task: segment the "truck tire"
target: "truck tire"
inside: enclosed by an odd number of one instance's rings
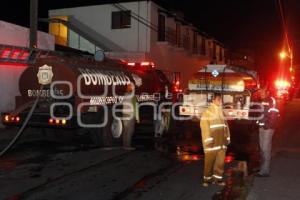
[[[106,127],[104,127],[104,128],[102,136],[103,146],[108,147],[120,145],[120,144],[122,141],[123,125],[122,121],[119,117],[115,116],[112,115],[112,111],[109,111],[108,114],[108,122]]]
[[[107,123],[104,127],[90,128],[88,128],[88,131],[90,139],[93,144],[98,147],[101,147],[106,146],[104,147],[112,146],[113,142],[113,140],[110,129],[111,123],[111,112],[109,111],[108,110]],[[87,114],[89,115],[85,116],[86,120],[86,123],[95,124],[102,122],[104,120],[103,117],[103,113],[102,113],[98,112],[100,113]]]
[[[110,111],[107,117],[108,117],[108,121],[106,126],[102,128],[97,128],[92,131],[91,136],[92,141],[94,145],[99,146],[110,147],[118,145],[122,140],[123,126],[122,121],[121,119],[117,117],[113,117],[111,114],[111,112]]]
[[[111,127],[111,131],[113,138],[117,139],[121,138],[123,130],[123,124],[121,119],[119,118],[113,118],[112,120]]]

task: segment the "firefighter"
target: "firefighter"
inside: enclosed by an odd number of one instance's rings
[[[258,121],[257,122],[259,126],[259,143],[261,155],[261,163],[260,170],[257,174],[258,177],[268,177],[270,172],[271,151],[272,145],[272,139],[276,126],[278,123],[279,115],[279,111],[276,107],[276,102],[275,98],[270,96],[270,93],[267,88],[263,88],[260,93],[261,97],[261,101],[262,100],[261,104],[263,108],[263,112],[262,119]]]
[[[220,186],[224,186],[225,182],[223,181],[224,165],[225,156],[227,147],[230,142],[230,133],[228,125],[226,120],[223,115],[221,94],[217,93],[213,96],[211,105],[207,109],[203,114],[201,118],[200,124],[202,135],[202,142],[204,150],[204,169],[203,186],[206,187],[211,183],[216,184]]]
[[[123,148],[126,150],[135,150],[132,146],[132,137],[134,133],[135,129],[135,124],[140,122],[139,117],[138,104],[137,99],[135,93],[135,87],[133,83],[129,83],[131,84],[127,85],[126,91],[123,102],[123,125],[124,129],[123,134]]]

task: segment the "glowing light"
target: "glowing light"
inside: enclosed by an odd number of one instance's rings
[[[150,62],[143,62],[142,61],[141,66],[149,66],[150,64]]]
[[[20,122],[20,117],[16,116],[18,117],[15,118],[16,122]]]
[[[225,157],[225,163],[230,163],[234,161],[234,156],[230,155],[229,155]]]
[[[66,125],[66,121],[67,123],[66,119],[62,119],[62,124],[65,125]]]
[[[193,155],[192,158],[192,160],[196,161],[200,160],[200,157],[197,155]]]
[[[0,56],[0,58],[4,58],[18,60],[23,60],[21,61],[28,59],[29,55],[29,52],[28,51],[24,51],[23,49],[23,51],[20,49],[9,48],[5,48]]]
[[[55,121],[56,124],[59,124],[60,122],[59,118],[58,120],[57,118]]]
[[[126,64],[129,66],[137,66],[135,65],[142,66],[152,66],[153,69],[155,67],[153,62],[145,62],[137,63],[131,62]]]
[[[9,122],[9,115],[5,115],[4,120],[6,121],[4,122]]]
[[[54,122],[54,121],[51,117],[49,120],[49,124],[53,124]]]
[[[184,155],[182,158],[183,161],[189,161],[190,160],[190,156],[188,155]]]
[[[280,59],[282,59],[282,60],[286,58],[287,57],[287,53],[284,51],[280,52],[279,55]]]
[[[135,66],[135,63],[127,63],[128,66]]]
[[[292,86],[291,85],[288,81],[282,80],[278,80],[276,81],[275,82],[275,86],[278,88],[284,88]]]

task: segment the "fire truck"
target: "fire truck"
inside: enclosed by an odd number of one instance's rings
[[[19,86],[20,96],[16,96],[16,110],[2,115],[3,125],[10,126],[21,126],[30,113],[30,110],[37,100],[36,107],[26,127],[36,127],[56,132],[59,130],[64,130],[81,135],[87,133],[96,145],[109,146],[116,144],[122,140],[121,136],[124,129],[122,122],[117,113],[113,116],[113,106],[122,103],[128,84],[134,84],[138,104],[144,104],[139,108],[140,118],[140,123],[136,126],[145,127],[150,127],[153,134],[154,130],[154,122],[153,117],[157,111],[156,106],[163,102],[171,102],[174,100],[165,96],[171,92],[172,88],[176,88],[163,72],[157,69],[154,64],[150,62],[130,63],[119,60],[110,59],[101,54],[97,54],[99,58],[89,55],[52,51],[32,50],[9,46],[5,49],[8,51],[6,60],[13,62],[23,62],[29,65],[22,74],[19,80]],[[160,119],[155,121],[160,124]],[[105,122],[105,126],[99,126]]]

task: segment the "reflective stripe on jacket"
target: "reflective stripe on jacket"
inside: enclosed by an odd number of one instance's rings
[[[280,116],[279,111],[276,107],[276,101],[274,97],[269,97],[265,99],[261,102],[261,104],[264,108],[264,112],[262,118],[263,119],[258,120],[257,123],[261,128],[268,129],[275,129],[278,123],[279,117]]]
[[[211,104],[207,109],[202,115],[200,123],[202,138],[203,147],[205,152],[214,151],[222,149],[226,149],[228,143],[229,145],[230,142],[230,133],[228,125],[226,120],[224,117],[223,113],[222,108],[215,105],[216,104]]]

